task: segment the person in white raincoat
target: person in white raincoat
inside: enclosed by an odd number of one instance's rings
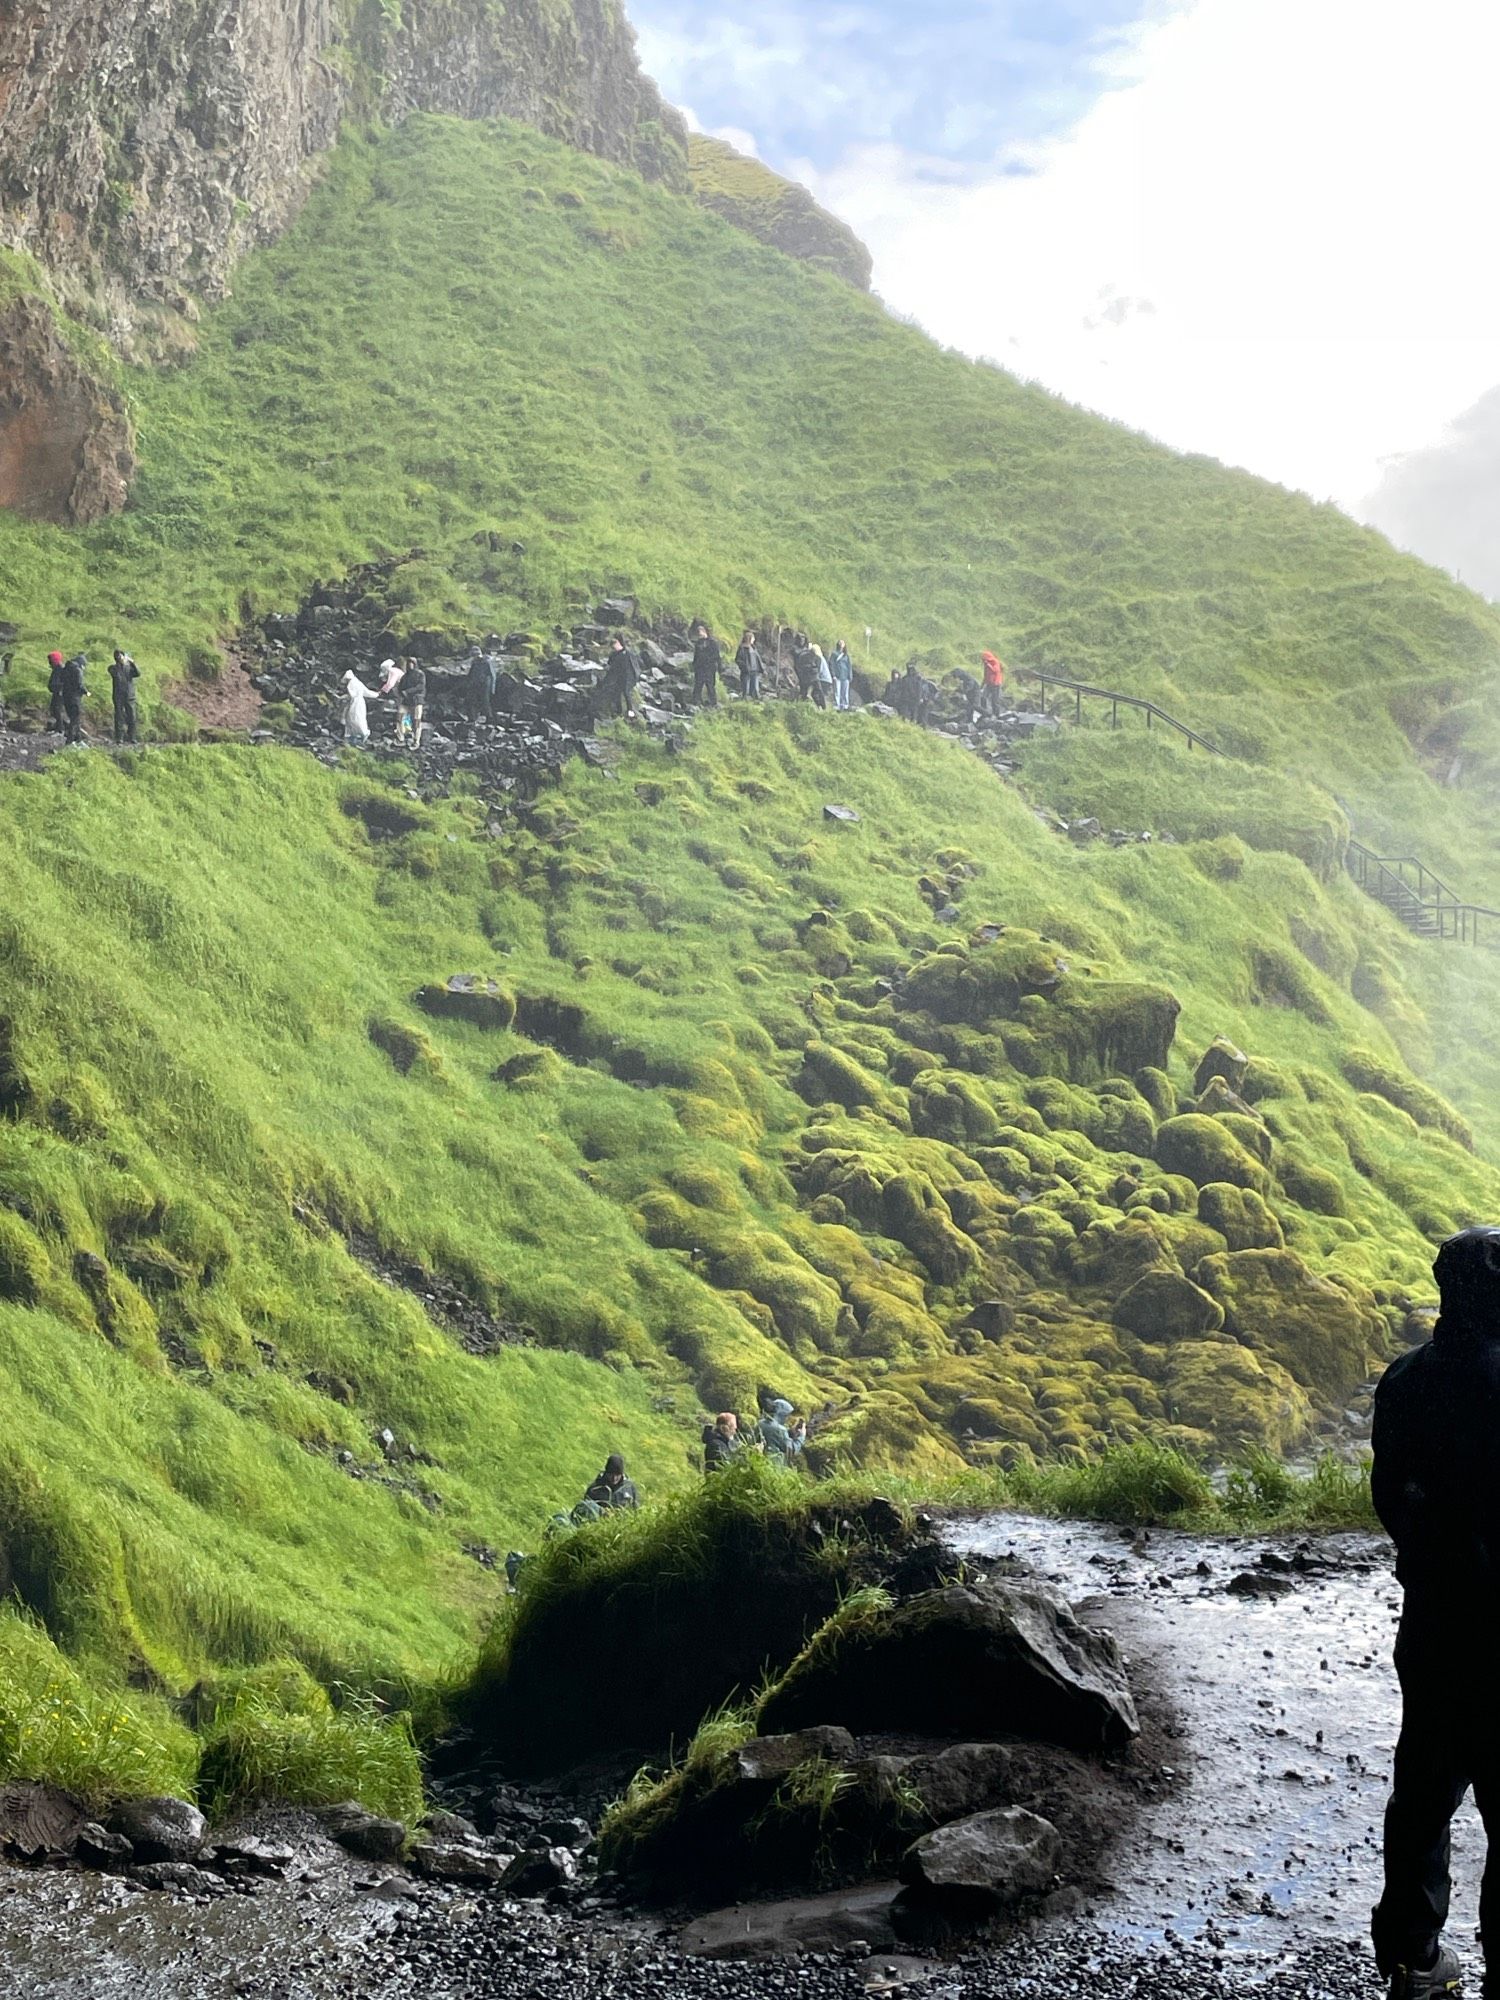
[[[367,688],[350,669],[342,676],[347,696],[345,715],[345,741],[352,745],[368,743],[370,731],[366,705],[368,700],[377,698],[378,690]]]

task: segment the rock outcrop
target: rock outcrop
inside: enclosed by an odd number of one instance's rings
[[[117,511],[124,505],[136,464],[132,429],[121,398],[90,371],[63,338],[51,308],[43,298],[22,293],[0,308],[0,504],[30,518],[68,525],[86,525]]]
[[[822,208],[808,191],[718,139],[695,133],[689,140],[689,159],[693,191],[699,203],[777,250],[839,276],[863,291],[870,290],[874,266],[871,254],[852,229]]]
[[[633,32],[612,0],[510,0],[407,0],[401,9],[320,0],[115,0],[106,8],[78,0],[18,0],[0,15],[0,243],[34,254],[69,300],[82,293],[106,302],[117,336],[127,335],[144,301],[192,314],[195,300],[221,296],[237,256],[283,231],[303,202],[319,155],[334,143],[346,112],[375,110],[397,119],[419,110],[524,119],[561,140],[685,187],[685,130],[638,65]]]

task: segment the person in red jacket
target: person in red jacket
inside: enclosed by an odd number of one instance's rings
[[[998,716],[1001,709],[1001,695],[1005,685],[1005,667],[997,655],[989,650],[981,654],[983,669],[983,685],[980,698],[979,713],[983,716]]]

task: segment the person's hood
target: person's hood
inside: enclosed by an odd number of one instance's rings
[[[49,665],[56,667],[61,667],[64,663],[64,655],[59,651],[54,651],[48,654]]]
[[[1442,1244],[1433,1267],[1442,1306],[1434,1332],[1434,1341],[1445,1346],[1500,1339],[1500,1228],[1484,1226],[1468,1228]]]
[[[777,1420],[783,1423],[792,1415],[793,1405],[785,1399],[778,1399],[772,1403],[770,1415]]]
[[[1001,668],[1002,663],[994,653],[986,651],[981,656],[982,662],[985,666],[995,669]]]

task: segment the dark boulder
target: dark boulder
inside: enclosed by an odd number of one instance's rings
[[[825,1725],[809,1727],[794,1733],[759,1737],[744,1744],[735,1755],[737,1775],[742,1782],[775,1786],[799,1766],[818,1759],[843,1764],[852,1761],[856,1753],[854,1739],[846,1728]]]
[[[965,1740],[1013,1737],[1054,1743],[1079,1751],[1119,1750],[1139,1733],[1135,1708],[1114,1639],[1083,1627],[1064,1602],[1036,1589],[989,1581],[949,1586],[899,1604],[863,1627],[816,1638],[762,1705],[758,1719],[767,1732],[793,1730],[835,1714],[856,1732],[917,1731]]]
[[[1009,1747],[994,1743],[958,1744],[907,1764],[903,1776],[919,1797],[932,1822],[941,1825],[1014,1803],[1016,1783],[1015,1760]]]
[[[1062,1855],[1061,1836],[1050,1822],[1022,1808],[1004,1808],[944,1826],[915,1843],[903,1860],[901,1874],[919,1902],[954,1916],[985,1916],[1045,1893],[1051,1887]]]
[[[514,1858],[501,1877],[500,1886],[510,1893],[523,1898],[537,1898],[575,1881],[578,1873],[577,1856],[566,1847],[535,1848]]]
[[[0,1849],[27,1858],[71,1855],[90,1820],[87,1811],[80,1801],[55,1786],[29,1782],[0,1783]]]
[[[204,1845],[207,1825],[204,1815],[195,1807],[179,1799],[159,1797],[123,1801],[113,1808],[105,1824],[108,1831],[131,1841],[136,1860],[147,1864],[189,1862]]]
[[[398,1858],[406,1844],[407,1830],[401,1822],[374,1814],[356,1802],[349,1801],[326,1807],[319,1815],[322,1825],[332,1839],[351,1853],[370,1861],[389,1861]]]
[[[1202,1057],[1195,1073],[1194,1088],[1197,1093],[1203,1093],[1214,1078],[1222,1079],[1232,1093],[1240,1093],[1250,1058],[1226,1037],[1218,1036]]]
[[[485,1887],[500,1883],[514,1858],[468,1843],[428,1840],[416,1842],[411,1851],[411,1867],[427,1880],[471,1887]]]

